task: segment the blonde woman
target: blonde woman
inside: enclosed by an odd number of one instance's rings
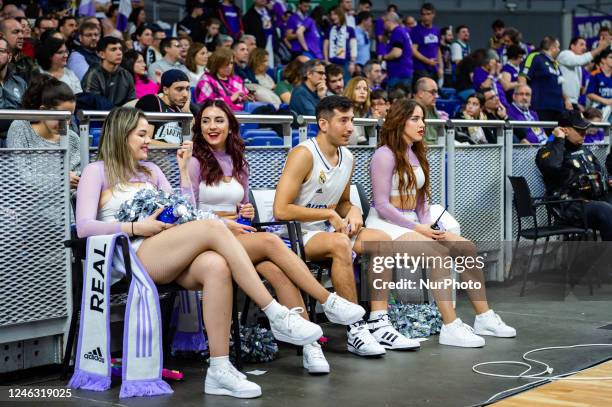
[[[357,77],[350,80],[346,86],[343,95],[349,98],[353,104],[354,118],[364,118],[369,117],[370,111],[370,92],[371,92],[366,79],[362,77]],[[365,143],[367,139],[365,128],[361,126],[355,126],[349,144],[353,145],[358,144]]]

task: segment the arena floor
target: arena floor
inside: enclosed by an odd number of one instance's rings
[[[612,343],[612,330],[600,328],[612,322],[612,285],[596,288],[594,297],[589,297],[587,287],[581,286],[563,301],[538,299],[546,284],[535,286],[531,282],[526,297],[519,298],[515,288],[491,287],[488,292],[491,304],[507,323],[517,328],[519,337],[512,339],[487,339],[487,346],[481,349],[460,349],[438,345],[436,336],[424,342],[420,350],[415,352],[390,352],[382,359],[367,359],[354,356],[346,351],[343,328],[326,324],[323,329],[330,340],[325,352],[332,369],[331,375],[312,377],[301,366],[301,357],[297,356],[294,348],[282,347],[279,359],[270,364],[246,364],[245,370],[266,370],[266,374],[250,377],[263,387],[263,397],[252,400],[241,400],[218,396],[203,395],[204,368],[200,362],[180,360],[167,360],[166,367],[183,369],[186,380],[171,384],[175,392],[172,396],[118,400],[119,384],[114,385],[111,391],[104,393],[74,391],[72,401],[84,406],[190,406],[213,405],[217,407],[246,405],[253,406],[437,406],[467,406],[478,405],[497,392],[521,385],[525,381],[481,376],[472,372],[471,367],[478,362],[501,360],[519,360],[524,352],[538,347],[592,343]],[[556,374],[584,368],[612,357],[612,348],[579,349],[542,352],[534,356],[552,365]],[[461,294],[458,306],[459,316],[471,324],[474,319],[469,304]],[[42,385],[62,385],[55,377],[42,377],[18,382],[22,384],[36,382]],[[499,373],[516,374],[522,370],[518,367],[499,367]]]

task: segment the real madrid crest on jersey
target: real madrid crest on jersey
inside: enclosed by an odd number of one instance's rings
[[[323,170],[321,170],[319,174],[319,182],[320,184],[324,184],[326,181],[326,176]]]
[[[572,161],[573,165],[577,168],[580,168],[580,164],[579,164],[578,160],[574,159]]]

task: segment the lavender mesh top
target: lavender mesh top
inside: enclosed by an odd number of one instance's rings
[[[117,222],[109,222],[97,220],[100,197],[102,192],[109,188],[109,184],[106,175],[103,161],[97,161],[87,165],[82,173],[77,190],[76,221],[77,233],[79,237],[87,237],[91,236],[113,234],[121,232],[121,223]],[[172,188],[162,171],[157,165],[149,162],[142,162],[140,163],[150,169],[152,173],[151,179],[145,174],[139,174],[131,178],[128,182],[149,182],[157,188],[167,192],[172,192]],[[189,196],[192,203],[194,203],[191,186],[181,186],[181,193]],[[198,161],[192,158],[190,161]]]
[[[391,204],[390,200],[392,185],[393,174],[397,172],[395,158],[390,148],[386,146],[382,146],[376,150],[372,158],[370,166],[372,187],[373,205],[380,216],[388,221],[400,226],[410,229],[414,229],[416,223],[409,220],[404,216],[400,210]],[[419,195],[417,190],[417,199],[415,211],[421,224],[430,224],[431,220],[429,206],[425,198]],[[410,164],[413,166],[420,166],[418,159],[410,147],[407,152]]]

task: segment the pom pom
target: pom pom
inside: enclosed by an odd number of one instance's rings
[[[278,357],[279,349],[272,333],[268,330],[257,325],[252,326],[241,326],[240,330],[241,346],[241,357],[244,362],[255,363],[270,362]],[[233,346],[230,348],[233,353]]]
[[[411,338],[419,338],[431,336],[439,333],[442,326],[442,320],[440,312],[435,304],[411,304],[391,303],[388,310],[390,320],[395,328],[401,333]]]

